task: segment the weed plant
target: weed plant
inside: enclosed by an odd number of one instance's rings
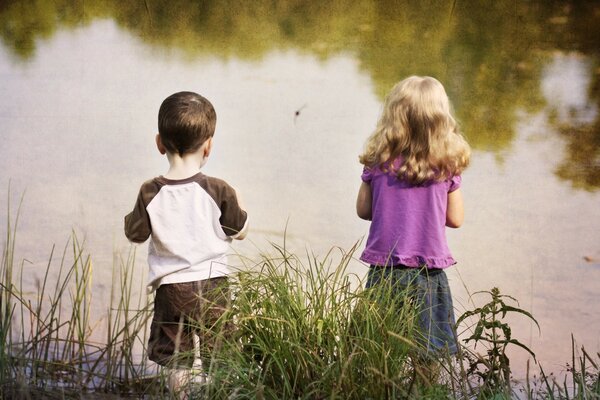
[[[475,317],[474,327],[469,336],[462,340],[466,343],[473,342],[475,348],[479,345],[485,346],[485,355],[464,351],[463,355],[469,364],[468,375],[476,377],[478,381],[479,397],[487,398],[492,397],[510,398],[512,396],[510,363],[506,350],[508,346],[518,347],[525,350],[535,359],[535,354],[528,347],[512,337],[512,331],[509,325],[503,321],[507,314],[521,314],[533,321],[539,329],[539,324],[530,313],[518,307],[517,301],[513,297],[501,294],[499,288],[494,288],[489,291],[483,291],[474,294],[486,294],[491,297],[490,301],[484,305],[475,309],[464,312],[457,321],[457,326],[470,317]],[[513,300],[517,306],[509,304],[505,300]]]

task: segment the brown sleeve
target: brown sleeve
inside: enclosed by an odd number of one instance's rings
[[[219,220],[224,232],[228,236],[233,236],[239,233],[243,228],[247,219],[247,214],[240,206],[234,189],[227,185],[223,187],[223,192],[220,205],[221,212],[221,216]]]
[[[235,236],[243,229],[247,219],[247,214],[240,206],[234,189],[224,181],[214,177],[203,176],[197,181],[213,199],[218,206],[221,212],[221,216],[219,217],[219,221],[224,232],[227,236]]]
[[[147,181],[142,185],[132,212],[125,216],[124,221],[124,229],[126,237],[131,241],[135,243],[141,243],[147,240],[152,231],[149,215],[146,210],[146,208],[150,201],[158,192],[159,187],[152,181]]]

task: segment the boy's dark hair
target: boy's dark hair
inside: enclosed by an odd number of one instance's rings
[[[211,103],[205,98],[197,93],[184,91],[173,94],[165,99],[160,106],[158,117],[158,127],[159,133],[162,143],[168,152],[181,155],[195,151],[207,140],[213,136],[216,124],[216,113]]]

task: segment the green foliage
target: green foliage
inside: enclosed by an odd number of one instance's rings
[[[2,385],[10,379],[12,374],[9,354],[9,350],[12,342],[11,331],[11,322],[14,316],[15,306],[11,293],[14,291],[13,274],[15,241],[18,222],[18,218],[13,223],[8,217],[6,225],[6,237],[0,267],[0,392],[4,391]],[[11,213],[10,196],[8,196],[7,207],[7,216]],[[17,217],[21,207],[23,197],[21,197],[17,213]],[[8,191],[10,192],[10,185]]]
[[[470,363],[467,375],[479,377],[482,382],[480,394],[486,398],[491,395],[495,398],[499,396],[503,398],[511,398],[511,373],[509,359],[506,353],[506,349],[510,345],[525,349],[535,360],[535,354],[526,346],[513,337],[511,328],[504,320],[508,313],[514,313],[524,315],[535,323],[539,327],[538,323],[530,313],[520,308],[507,304],[504,299],[517,300],[512,297],[500,294],[499,288],[494,288],[489,291],[479,292],[475,294],[487,294],[491,296],[491,301],[481,307],[464,312],[457,321],[457,325],[472,317],[476,317],[476,321],[471,334],[467,338],[463,339],[465,343],[474,342],[475,349],[478,343],[486,347],[486,355],[475,354],[468,358]]]
[[[146,362],[134,356],[144,350],[146,340],[145,335],[149,311],[145,296],[138,298],[135,303],[131,297],[133,280],[132,274],[134,253],[115,266],[113,286],[115,290],[107,301],[108,314],[99,321],[92,320],[90,314],[92,298],[92,262],[74,233],[64,249],[58,265],[54,261],[55,248],[51,252],[42,279],[38,281],[34,294],[25,290],[23,283],[23,275],[31,273],[23,261],[16,269],[14,261],[15,238],[18,218],[13,223],[10,217],[11,211],[9,204],[7,227],[7,236],[0,271],[0,307],[2,311],[0,318],[0,392],[8,398],[34,398],[49,390],[60,389],[64,396],[69,397],[69,393],[76,397],[87,391],[102,391],[122,393],[145,390],[148,385],[143,378],[147,372]],[[92,333],[102,328],[100,321],[105,321],[107,338],[106,343],[97,343],[92,338]]]
[[[574,338],[572,338],[572,357],[571,362],[567,364],[567,374],[564,375],[562,382],[559,382],[552,374],[547,376],[540,366],[541,372],[540,382],[542,387],[538,391],[539,397],[550,399],[598,400],[600,399],[600,353],[596,353],[595,357],[587,352],[584,347],[580,348],[581,353],[577,354],[577,348]]]
[[[406,397],[414,381],[410,359],[419,346],[415,343],[414,312],[407,301],[400,307],[390,288],[384,285],[372,291],[362,291],[345,271],[354,249],[347,253],[341,251],[339,260],[333,261],[331,253],[321,261],[308,256],[308,265],[282,247],[274,245],[278,255],[264,255],[261,261],[239,273],[234,287],[236,293],[231,317],[236,323],[236,338],[217,356],[219,368],[210,372],[214,382],[207,389],[209,398],[254,398],[277,399],[283,398],[310,399],[329,398],[350,399]]]
[[[510,368],[506,350],[508,346],[531,350],[514,338],[504,318],[510,314],[522,315],[536,322],[530,313],[505,302],[514,299],[495,288],[490,291],[491,301],[483,306],[464,313],[457,322],[475,319],[472,332],[464,341],[488,347],[484,357],[461,348],[471,362],[467,371],[448,358],[423,362],[415,322],[415,313],[407,294],[399,294],[386,284],[364,291],[360,280],[346,271],[355,250],[332,252],[319,261],[314,255],[302,259],[274,244],[275,255],[262,255],[258,262],[249,262],[232,285],[235,295],[231,311],[224,315],[221,323],[235,322],[234,336],[223,336],[206,366],[209,382],[193,388],[191,398],[230,399],[451,399],[509,399],[514,393],[510,385]],[[22,263],[15,268],[14,255],[17,222],[8,218],[5,244],[0,271],[0,391],[2,398],[37,398],[43,395],[64,398],[81,398],[87,392],[165,398],[165,380],[140,355],[144,353],[151,305],[144,296],[134,299],[135,285],[139,284],[142,294],[144,282],[133,276],[135,251],[117,260],[105,324],[106,340],[100,344],[91,340],[91,332],[101,328],[101,321],[92,321],[90,315],[92,296],[92,263],[75,234],[64,250],[57,270],[53,250],[35,294],[24,292],[22,279],[27,267]],[[560,383],[542,372],[542,388],[532,390],[527,380],[526,399],[600,399],[600,355],[592,356],[582,348],[577,357],[573,341],[573,356],[564,381]],[[480,380],[473,386],[473,377]]]

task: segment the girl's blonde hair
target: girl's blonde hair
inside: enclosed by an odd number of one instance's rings
[[[373,134],[367,140],[364,153],[359,157],[360,162],[369,168],[386,163],[386,168],[394,168],[391,162],[401,156],[402,162],[395,172],[399,178],[414,184],[421,184],[427,181],[441,181],[460,174],[468,165],[470,156],[470,147],[464,138],[458,131],[457,124],[451,113],[449,99],[442,84],[434,78],[428,77],[411,76],[396,84],[387,97],[381,117]]]

